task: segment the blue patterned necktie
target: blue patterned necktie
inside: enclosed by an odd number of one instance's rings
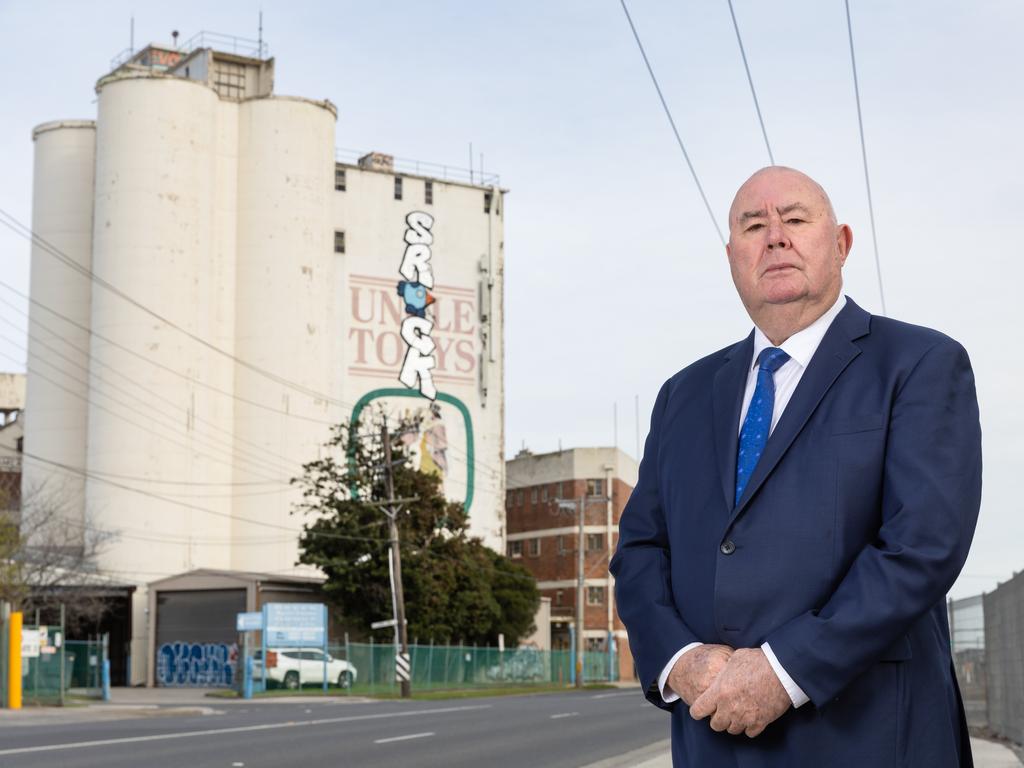
[[[770,432],[774,409],[775,393],[774,373],[791,358],[781,348],[767,347],[759,354],[756,386],[740,433],[737,462],[735,504],[738,504],[745,488],[762,454]]]

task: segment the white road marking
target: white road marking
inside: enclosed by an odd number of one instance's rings
[[[549,719],[558,719],[577,716],[579,715],[579,712],[571,712],[567,713],[563,713],[551,715]]]
[[[374,741],[375,744],[382,744],[400,741],[434,736],[436,732],[423,732],[425,733],[410,734],[401,736],[379,739]]]
[[[602,699],[628,696],[637,697],[638,693],[635,691],[630,691],[626,692],[622,692],[608,693],[592,695],[590,699]]]
[[[440,714],[488,709],[492,705],[471,705],[465,706],[440,708],[387,713],[380,713],[301,721],[295,721],[183,732],[66,743],[0,750],[0,755],[25,754],[121,744],[157,741],[213,735],[271,730],[296,727],[303,727],[378,719],[413,717],[421,715]]]

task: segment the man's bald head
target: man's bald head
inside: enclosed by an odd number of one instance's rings
[[[833,224],[838,222],[829,196],[818,182],[799,170],[784,166],[769,166],[760,169],[750,176],[739,188],[730,208],[729,217],[730,232],[741,220],[742,215],[761,209],[748,207],[750,200],[764,199],[764,195],[758,193],[767,185],[774,187],[780,184],[792,188],[795,194],[802,196],[810,195],[820,204]]]
[[[776,344],[807,326],[834,304],[841,291],[842,283],[841,271],[852,244],[852,230],[846,225],[838,225],[830,199],[822,186],[805,174],[792,168],[773,166],[756,171],[738,190],[729,213],[729,241],[726,249],[735,285],[744,304],[756,324]]]

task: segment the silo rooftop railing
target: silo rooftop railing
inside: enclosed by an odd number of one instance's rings
[[[263,60],[269,58],[269,44],[264,41],[209,31],[204,30],[197,33],[180,45],[167,47],[185,56],[195,50],[203,48],[211,48],[220,52],[234,54]],[[111,70],[114,70],[129,61],[148,46],[140,48],[127,48],[118,53],[111,61]]]
[[[397,175],[416,175],[444,181],[452,181],[485,187],[500,186],[500,175],[493,173],[486,173],[479,169],[471,169],[398,157],[393,157],[393,173]],[[360,158],[370,153],[369,152],[337,147],[335,151],[336,162],[357,166]]]

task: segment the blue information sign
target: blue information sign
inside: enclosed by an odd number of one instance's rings
[[[263,606],[264,632],[264,645],[271,648],[284,647],[322,647],[326,645],[326,606],[318,603],[268,603]]]
[[[239,632],[263,630],[263,616],[262,612],[239,612],[236,618],[236,629]]]

